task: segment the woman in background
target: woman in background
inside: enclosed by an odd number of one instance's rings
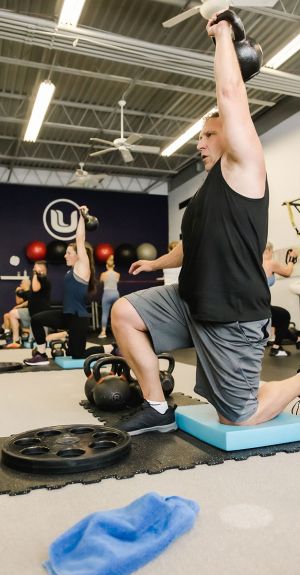
[[[282,342],[285,338],[292,340],[296,345],[297,349],[300,349],[300,338],[297,332],[289,330],[289,326],[291,318],[289,312],[285,308],[271,305],[272,321],[272,326],[275,330],[275,338],[270,350],[270,355],[274,357],[286,357],[291,354],[281,346]],[[273,259],[273,244],[268,241],[263,256],[263,267],[267,277],[269,287],[273,286],[275,282],[275,273],[283,277],[290,277],[294,268],[294,262],[297,257],[297,253],[293,250],[290,250],[289,255],[289,259],[286,265],[281,264]]]
[[[98,337],[101,338],[106,338],[107,336],[106,330],[110,311],[113,304],[120,296],[118,289],[118,283],[120,279],[120,274],[114,270],[114,256],[110,255],[106,262],[106,271],[100,274],[100,281],[103,285],[102,308],[101,332]]]
[[[96,282],[94,272],[93,248],[85,242],[85,223],[83,215],[88,211],[86,206],[82,206],[79,211],[79,219],[76,234],[76,241],[68,245],[65,256],[67,266],[71,268],[66,274],[64,279],[63,302],[63,310],[52,310],[34,315],[31,324],[34,338],[38,346],[33,353],[34,357],[24,360],[24,364],[33,366],[46,365],[50,362],[46,353],[46,336],[44,326],[53,328],[54,330],[65,329],[68,333],[68,354],[76,359],[84,357],[89,324],[89,313],[87,307],[89,296],[96,292]]]

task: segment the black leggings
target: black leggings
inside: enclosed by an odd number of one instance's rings
[[[46,336],[44,327],[50,327],[56,330],[67,330],[69,335],[68,349],[68,353],[75,359],[83,358],[85,349],[89,325],[89,317],[81,317],[71,314],[65,314],[58,310],[51,310],[35,314],[31,319],[31,326],[34,338],[38,345],[44,344],[46,340]]]
[[[298,335],[289,330],[290,319],[290,313],[284,308],[276,306],[271,306],[272,321],[272,325],[275,329],[275,339],[274,344],[281,345],[283,339],[289,339],[296,343]]]

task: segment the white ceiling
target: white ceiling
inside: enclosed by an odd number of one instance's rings
[[[134,162],[125,164],[119,150],[92,159],[88,154],[101,146],[92,149],[89,137],[95,137],[113,140],[120,135],[120,109],[117,102],[122,98],[126,98],[125,119],[125,137],[134,132],[142,135],[139,144],[163,148],[210,109],[215,103],[213,72],[213,44],[205,32],[206,21],[196,16],[169,30],[162,28],[161,23],[194,4],[181,0],[87,0],[76,33],[58,31],[56,27],[62,1],[40,0],[0,0],[0,123],[0,165],[7,181],[15,167],[34,170],[43,168],[58,172],[75,170],[79,162],[84,162],[89,173],[104,173],[112,175],[148,178],[152,181],[170,179],[197,160],[195,141],[189,142],[170,158],[163,158],[158,154],[133,153]],[[235,9],[242,19],[247,33],[262,44],[265,62],[300,31],[300,2],[296,0],[275,3],[273,8]],[[275,119],[277,108],[294,101],[300,102],[300,61],[298,53],[283,65],[279,71],[264,70],[247,84],[251,112],[255,122],[263,116]],[[40,82],[49,77],[56,87],[54,97],[36,143],[24,143],[22,139],[33,102],[33,96]]]

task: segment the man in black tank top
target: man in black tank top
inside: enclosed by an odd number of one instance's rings
[[[195,391],[206,398],[216,408],[221,424],[255,425],[273,418],[294,398],[300,394],[300,375],[282,382],[268,382],[259,388],[261,365],[270,327],[270,296],[265,274],[262,267],[262,256],[267,240],[268,216],[268,188],[263,150],[251,118],[246,90],[233,44],[230,25],[226,20],[216,23],[215,16],[207,23],[207,32],[215,41],[215,75],[218,112],[207,118],[200,133],[198,147],[207,175],[205,182],[188,205],[182,221],[182,241],[169,253],[153,261],[140,260],[132,264],[129,272],[136,275],[142,272],[182,266],[178,285],[168,285],[137,292],[120,299],[112,308],[112,328],[122,353],[128,361],[142,388],[145,401],[141,410],[121,427],[133,435],[156,430],[164,432],[176,429],[174,412],[166,403],[160,383],[156,353],[194,345],[197,355],[197,370]]]

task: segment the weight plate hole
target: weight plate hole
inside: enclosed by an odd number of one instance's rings
[[[25,448],[20,452],[24,455],[42,455],[49,452],[49,450],[47,447],[41,446],[35,446],[31,447],[27,447]]]
[[[81,449],[64,449],[66,450],[61,450],[57,452],[57,456],[65,458],[78,457],[85,454],[85,451]]]
[[[84,427],[78,427],[76,428],[70,429],[70,433],[77,434],[83,434],[92,433],[94,430],[94,428]]]
[[[111,449],[117,447],[117,443],[113,441],[109,441],[103,440],[105,441],[98,441],[92,442],[89,446],[90,448],[99,450],[100,449]]]
[[[94,439],[101,439],[117,441],[119,438],[119,434],[116,433],[103,431],[104,432],[96,432],[93,436]]]
[[[23,437],[25,438],[16,439],[18,440],[14,441],[14,445],[19,446],[33,446],[39,444],[40,444],[40,439],[31,437]]]
[[[49,429],[50,430],[46,430],[48,429],[41,431],[37,433],[38,436],[43,437],[50,437],[54,436],[61,435],[61,431],[57,430]]]

